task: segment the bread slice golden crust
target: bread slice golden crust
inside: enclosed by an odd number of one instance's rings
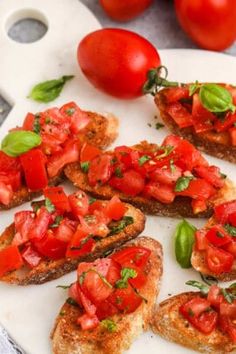
[[[80,261],[92,261],[99,257],[105,256],[109,252],[113,251],[114,248],[119,247],[126,242],[138,236],[143,231],[145,224],[145,217],[140,210],[137,209],[132,206],[127,204],[127,210],[124,216],[132,216],[134,220],[134,223],[126,226],[120,233],[105,237],[96,242],[94,250],[88,254],[86,254],[75,259],[64,258],[59,260],[42,260],[39,265],[30,270],[25,268],[11,272],[1,278],[0,280],[9,283],[21,285],[37,284],[41,284],[51,280],[56,279],[67,273],[76,269]],[[3,233],[0,238],[0,250],[4,248],[10,244],[15,234],[14,224],[11,224]]]
[[[195,249],[197,248],[193,248],[193,250],[191,258],[191,263],[194,269],[201,273],[205,275],[209,275],[221,281],[228,281],[235,280],[236,278],[236,260],[234,260],[234,263],[230,272],[225,272],[220,274],[216,274],[210,271],[206,263],[206,252],[204,251],[199,251]],[[216,220],[212,216],[208,221],[204,228],[208,229],[209,228],[215,224],[216,224]]]
[[[174,342],[199,352],[205,353],[220,354],[226,353],[236,349],[236,345],[232,343],[229,337],[218,329],[216,329],[207,336],[196,329],[180,314],[179,310],[180,306],[201,293],[197,292],[186,292],[172,297],[159,304],[151,321],[151,325],[153,332],[163,337],[169,341]]]
[[[97,113],[91,112],[87,112],[91,120],[87,127],[83,131],[82,133],[78,135],[81,141],[84,142],[86,141],[102,149],[106,148],[117,138],[118,134],[118,120],[115,116],[111,115],[103,116]],[[18,191],[14,192],[13,197],[11,201],[8,205],[0,204],[0,210],[7,210],[22,204],[25,202],[30,201],[34,198],[42,195],[42,191],[30,191],[27,187],[23,185]],[[61,174],[49,180],[49,185],[53,186],[57,185],[63,181],[64,177],[63,171]]]
[[[66,303],[62,307],[58,316],[51,336],[52,340],[53,354],[90,354],[94,353],[99,354],[119,354],[128,349],[134,340],[144,331],[148,329],[150,320],[153,315],[153,309],[159,290],[160,284],[160,280],[162,273],[162,248],[159,242],[147,237],[140,237],[124,246],[132,245],[141,246],[151,249],[151,255],[145,270],[147,277],[147,282],[140,293],[147,301],[147,304],[143,301],[136,311],[132,313],[124,315],[115,315],[110,318],[117,324],[117,328],[116,332],[108,332],[101,324],[93,330],[87,331],[82,331],[75,321],[81,313],[80,307],[75,307]]]
[[[192,127],[183,128],[179,128],[179,127],[171,117],[167,111],[166,112],[167,104],[165,93],[169,90],[168,89],[163,89],[156,94],[155,98],[155,102],[159,110],[161,118],[165,124],[170,130],[172,132],[177,135],[181,136],[190,142],[200,150],[208,154],[216,157],[222,159],[226,160],[233,163],[236,163],[236,146],[225,145],[217,141],[217,137],[214,142],[207,140],[205,136],[201,134],[196,134]]]
[[[218,192],[214,198],[208,201],[208,208],[206,211],[195,214],[193,213],[191,205],[191,198],[179,196],[175,198],[175,200],[170,204],[165,204],[153,199],[148,199],[142,196],[130,197],[116,190],[109,185],[108,184],[91,187],[88,182],[87,174],[82,171],[79,163],[73,163],[67,165],[64,171],[67,178],[77,187],[91,194],[95,197],[102,199],[110,199],[116,193],[122,201],[129,203],[140,209],[145,213],[155,215],[174,217],[210,217],[213,212],[213,206],[227,200],[232,200],[236,194],[236,189],[230,180],[226,180],[225,185]],[[134,147],[144,152],[149,152],[156,148],[158,145],[146,143],[145,141]]]

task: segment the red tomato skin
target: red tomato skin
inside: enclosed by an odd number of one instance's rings
[[[69,196],[68,198],[71,210],[75,218],[77,219],[80,217],[78,216],[83,216],[87,214],[89,209],[89,199],[88,195],[84,192],[80,190],[78,190],[78,191],[70,195]]]
[[[129,99],[138,97],[143,95],[142,88],[147,78],[147,73],[149,69],[160,66],[160,58],[158,53],[154,46],[144,38],[133,32],[121,29],[108,28],[95,31],[87,35],[79,44],[77,54],[80,67],[87,79],[97,88],[115,97]]]
[[[209,245],[206,250],[206,261],[207,265],[211,272],[218,275],[226,272],[230,272],[231,271],[234,260],[234,258],[232,254],[223,250],[210,245]]]
[[[33,242],[33,244],[38,252],[42,255],[49,258],[49,259],[56,260],[64,258],[66,253],[67,243],[56,238],[51,230],[49,230],[43,239],[38,241]]]
[[[214,209],[215,216],[218,222],[223,224],[227,223],[230,217],[230,214],[236,213],[236,200],[231,201],[227,202],[217,205]]]
[[[105,211],[105,213],[110,219],[118,221],[119,220],[123,217],[126,211],[126,207],[124,203],[123,204],[117,196],[113,196],[112,198],[107,204]]]
[[[101,150],[94,146],[86,142],[82,145],[80,152],[80,162],[85,162],[90,161],[94,158],[101,154]]]
[[[85,313],[77,319],[77,323],[80,325],[82,330],[91,330],[95,328],[99,325],[99,321],[97,316],[95,315],[89,315],[86,313]]]
[[[135,196],[142,192],[145,186],[145,181],[141,174],[132,169],[128,170],[123,173],[123,177],[121,178],[114,176],[110,179],[109,183],[113,188],[117,189],[126,194],[131,196]]]
[[[191,38],[199,46],[206,49],[220,51],[225,49],[233,43],[236,37],[236,8],[234,0],[175,0],[175,10],[180,24],[183,29]]]
[[[45,197],[50,199],[50,200],[57,210],[63,213],[66,212],[70,212],[71,208],[69,203],[68,198],[65,193],[62,187],[52,187],[48,188],[45,188],[43,192],[43,193]]]
[[[0,278],[8,272],[18,269],[23,265],[23,261],[20,253],[17,246],[9,246],[0,251]]]
[[[143,247],[132,246],[134,247],[128,247],[118,251],[114,253],[111,257],[114,260],[121,265],[126,264],[126,266],[130,266],[134,265],[140,268],[141,269],[143,269],[147,263],[149,257],[151,253],[152,252],[148,249]]]
[[[150,182],[145,186],[144,190],[144,194],[145,196],[153,198],[165,204],[169,204],[173,202],[175,198],[175,194],[172,186],[159,183],[155,182]]]
[[[67,248],[66,254],[66,258],[77,258],[83,255],[87,254],[92,251],[93,248],[95,244],[95,242],[92,238],[87,241],[82,245],[81,246],[81,241],[86,239],[88,236],[87,232],[85,232],[82,230],[78,228],[74,235],[73,235],[72,239],[69,244]],[[74,247],[78,248],[80,249],[73,249]]]
[[[211,243],[215,246],[217,247],[221,247],[227,244],[232,242],[232,238],[231,237],[225,230],[221,225],[217,225],[217,224],[210,228],[210,230],[206,233],[206,237],[209,241]]]
[[[154,0],[99,0],[100,4],[106,13],[109,17],[116,21],[127,21],[132,19],[138,16],[150,6],[153,1]]]
[[[33,249],[31,245],[29,245],[21,252],[22,257],[29,267],[32,268],[37,267],[40,262],[42,258],[37,251]]]
[[[112,174],[112,155],[103,154],[101,155],[96,157],[91,161],[88,173],[88,178],[90,186],[94,186],[98,183],[104,184],[105,183],[109,180]]]

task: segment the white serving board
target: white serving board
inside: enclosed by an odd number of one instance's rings
[[[9,128],[21,123],[27,111],[37,112],[53,105],[58,106],[74,99],[83,109],[101,112],[113,112],[120,118],[120,134],[115,144],[124,144],[131,145],[143,139],[160,143],[168,132],[165,128],[158,131],[149,127],[147,123],[154,123],[156,109],[151,97],[145,97],[131,101],[118,100],[101,93],[92,87],[83,76],[78,67],[76,60],[76,50],[79,40],[87,33],[100,27],[99,23],[89,11],[77,0],[1,0],[0,7],[0,93],[15,106],[0,130],[0,141]],[[66,294],[63,290],[55,288],[59,284],[68,284],[75,280],[76,276],[75,272],[60,279],[38,286],[18,287],[0,284],[0,321],[14,338],[28,354],[51,354],[49,334],[53,326],[54,320],[61,306],[66,298]],[[236,58],[224,55],[205,51],[189,50],[160,50],[162,61],[169,69],[169,77],[174,80],[185,81],[211,81],[236,83]],[[164,250],[164,272],[159,300],[167,298],[171,294],[175,294],[189,289],[184,283],[190,279],[198,279],[197,273],[192,270],[182,270],[175,261],[173,250],[173,231],[179,220],[159,217],[148,217],[144,234],[157,239],[162,243]],[[7,37],[6,30],[12,24],[20,18],[33,17],[47,22],[49,29],[45,36],[37,42],[29,44],[16,43]],[[31,101],[26,98],[31,87],[37,82],[70,74],[75,74],[76,78],[67,84],[59,98],[50,105],[41,105]],[[132,354],[155,353],[164,354],[172,352],[179,354],[189,353],[193,352],[166,341],[149,332],[142,335],[132,346],[128,353]],[[219,165],[228,176],[236,182],[236,169],[235,165],[207,156],[210,163]],[[28,209],[29,203],[18,208],[7,212],[0,212],[0,232],[11,222],[16,210]],[[191,220],[197,226],[204,225],[204,220]],[[68,191],[73,188],[67,184]]]

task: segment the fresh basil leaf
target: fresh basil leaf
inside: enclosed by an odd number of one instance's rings
[[[120,222],[116,225],[110,228],[111,231],[110,231],[109,235],[113,235],[118,233],[122,231],[123,231],[124,228],[129,225],[134,223],[134,221],[133,217],[129,216],[124,216]]]
[[[234,237],[236,237],[236,227],[234,227],[229,224],[225,224],[224,227],[227,232]]]
[[[161,123],[157,122],[155,125],[155,129],[158,130],[164,127],[165,125]]]
[[[55,211],[55,207],[52,203],[49,198],[45,198],[45,206],[48,212],[51,213]]]
[[[186,285],[189,285],[195,287],[199,289],[203,295],[207,295],[209,291],[209,286],[206,285],[194,280],[190,280],[186,282]]]
[[[105,319],[101,321],[102,326],[106,328],[108,331],[113,333],[114,332],[117,330],[117,325],[113,320],[109,319]]]
[[[115,171],[114,172],[116,177],[121,178],[123,177],[123,174],[120,167],[116,167]]]
[[[59,215],[57,215],[53,224],[50,225],[50,228],[57,228],[60,224],[63,219],[63,216]]]
[[[138,164],[141,166],[145,163],[151,159],[151,157],[147,155],[145,155],[141,156],[138,160]]]
[[[162,145],[161,150],[163,150],[163,153],[159,155],[156,156],[156,160],[157,158],[158,160],[166,157],[174,150],[174,147],[169,145],[165,146],[163,146]]]
[[[199,89],[201,85],[200,86],[197,80],[195,83],[190,85],[189,88],[189,95],[191,96]]]
[[[128,279],[132,279],[137,277],[137,273],[134,269],[130,268],[123,268],[121,271],[121,279],[116,282],[115,284],[116,288],[120,288],[120,289],[129,287],[128,286]]]
[[[15,157],[19,156],[24,153],[40,145],[41,143],[41,137],[37,134],[33,132],[29,131],[20,130],[18,131],[13,131],[7,134],[3,140],[1,146],[1,150],[6,154],[10,156]]]
[[[68,76],[62,76],[61,78],[52,80],[47,80],[49,81],[42,82],[33,87],[28,97],[36,101],[46,103],[50,102],[56,99],[60,94],[66,82],[70,80],[75,77],[72,75]]]
[[[228,303],[232,304],[235,298],[236,297],[225,289],[221,289],[221,293],[222,293],[225,299]]]
[[[188,188],[190,181],[194,178],[190,176],[182,176],[181,178],[180,176],[176,182],[175,188],[174,191],[176,192],[180,192],[186,190]]]
[[[93,204],[97,199],[93,197],[90,196],[89,199],[89,205]]]
[[[88,173],[90,165],[90,162],[88,161],[84,161],[86,162],[81,162],[80,165],[81,168],[84,173]]]
[[[175,234],[175,254],[177,262],[179,263],[182,268],[190,268],[191,266],[191,260],[192,250],[195,239],[194,235],[196,230],[195,226],[192,225],[185,220],[182,220],[177,226]]]
[[[202,104],[207,110],[214,113],[218,113],[222,112],[229,111],[235,112],[236,107],[233,103],[233,99],[232,95],[228,90],[223,87],[219,85],[215,84],[211,83],[213,84],[205,84],[201,86],[199,93],[199,97]]]

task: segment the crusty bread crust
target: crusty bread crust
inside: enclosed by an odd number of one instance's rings
[[[213,212],[213,206],[227,200],[232,200],[236,194],[236,189],[232,182],[226,179],[224,187],[222,187],[214,198],[208,201],[208,208],[206,211],[196,214],[193,213],[191,205],[191,198],[179,196],[170,204],[165,204],[153,199],[148,199],[142,196],[130,197],[116,190],[107,184],[93,187],[89,186],[87,175],[82,171],[79,163],[73,163],[67,165],[64,171],[67,178],[77,187],[89,193],[98,198],[105,199],[110,199],[116,193],[122,201],[129,203],[140,209],[145,213],[153,215],[158,215],[172,217],[191,217],[195,218],[210,217]],[[140,144],[134,147],[145,152],[151,151],[157,147],[157,145],[148,143],[144,141]]]
[[[216,274],[210,271],[206,263],[206,252],[204,251],[199,251],[195,249],[197,248],[193,248],[193,251],[191,257],[191,263],[194,269],[203,274],[211,276],[221,281],[228,281],[235,280],[236,278],[236,260],[234,260],[234,263],[231,271],[227,273],[225,272],[220,274]],[[216,220],[213,217],[209,219],[204,228],[208,229],[209,228],[215,224],[216,224]]]
[[[155,313],[151,322],[151,326],[154,333],[158,334],[168,340],[174,342],[202,353],[223,354],[236,349],[236,345],[232,343],[229,337],[221,332],[219,329],[214,330],[211,334],[205,335],[196,329],[186,320],[182,316],[179,311],[180,306],[190,300],[197,295],[201,294],[198,292],[187,292],[172,297],[159,304],[159,305],[156,309]]]
[[[233,163],[236,163],[236,146],[225,145],[219,142],[213,142],[206,139],[204,135],[195,133],[192,127],[180,128],[166,111],[167,106],[165,94],[168,90],[168,88],[160,91],[156,94],[155,98],[155,102],[159,110],[161,117],[165,124],[170,130],[172,132],[177,135],[181,136],[189,141],[200,150],[208,154],[216,157],[222,159],[226,160]]]
[[[117,324],[117,328],[116,332],[109,332],[100,325],[96,329],[88,331],[82,331],[76,323],[76,321],[81,312],[80,308],[65,303],[61,309],[56,321],[52,335],[53,354],[115,354],[119,354],[128,349],[134,340],[144,331],[148,329],[149,323],[153,313],[153,309],[160,286],[160,280],[162,273],[162,248],[159,242],[147,237],[140,237],[128,244],[139,246],[148,247],[152,252],[145,270],[147,277],[147,282],[140,293],[147,301],[147,303],[143,301],[136,311],[130,314],[112,316],[111,318]],[[129,246],[126,243],[125,247]]]
[[[76,269],[80,261],[91,261],[103,256],[108,252],[113,250],[114,248],[119,247],[126,242],[138,236],[143,231],[145,224],[145,217],[140,210],[137,209],[132,206],[127,204],[127,210],[125,214],[127,216],[132,216],[134,219],[134,223],[127,226],[119,233],[103,238],[96,242],[95,248],[92,252],[75,259],[64,258],[59,260],[44,260],[39,263],[39,265],[30,270],[27,268],[11,272],[1,278],[1,281],[14,284],[22,285],[37,284],[41,284],[51,280],[56,279],[67,273]],[[15,233],[14,224],[11,224],[3,233],[0,238],[0,250],[4,248],[11,243],[12,240]]]
[[[119,123],[117,118],[111,114],[106,115],[108,116],[103,116],[97,113],[91,112],[87,112],[91,120],[87,127],[83,131],[82,133],[78,135],[81,141],[84,142],[86,141],[102,149],[106,148],[117,138],[118,134],[118,127]],[[42,191],[37,191],[31,192],[26,186],[22,186],[18,191],[14,192],[13,197],[11,201],[8,205],[0,204],[0,210],[7,210],[32,200],[34,198],[42,195]],[[49,181],[49,186],[55,186],[62,182],[64,178],[64,174],[62,172],[61,175],[53,178]]]

